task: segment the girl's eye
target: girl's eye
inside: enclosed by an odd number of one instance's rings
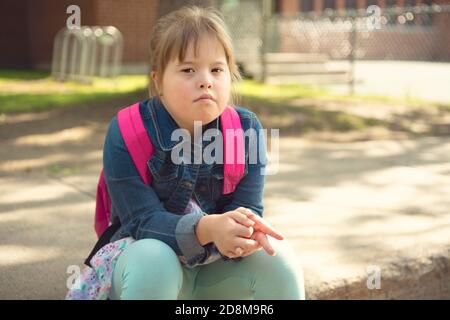
[[[187,73],[192,73],[189,71],[193,70],[191,71],[195,71],[191,68],[185,68],[187,69],[183,69],[182,72]],[[212,69],[213,71],[218,70],[219,72],[223,72],[223,69],[221,68],[216,68]]]

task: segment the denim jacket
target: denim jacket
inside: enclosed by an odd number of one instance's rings
[[[245,172],[234,193],[222,195],[223,176],[223,164],[191,163],[174,164],[171,160],[171,150],[181,141],[171,141],[172,131],[179,128],[158,97],[153,97],[140,103],[140,111],[144,124],[154,148],[154,154],[147,163],[152,177],[152,182],[149,187],[142,181],[126,148],[118,126],[117,116],[113,118],[109,126],[105,140],[103,157],[104,175],[112,206],[111,219],[119,219],[121,226],[111,238],[111,242],[129,236],[137,240],[148,238],[158,239],[169,245],[177,255],[182,257],[189,267],[211,262],[220,258],[229,259],[218,252],[213,242],[201,247],[195,233],[195,228],[199,220],[206,214],[220,214],[242,206],[250,209],[258,215],[263,216],[263,190],[265,177],[263,173],[266,165],[265,142],[258,145],[262,152],[258,152],[258,159],[250,164],[248,160],[249,142],[248,137],[245,138]],[[239,114],[244,132],[249,128],[262,129],[261,123],[253,112],[238,106],[234,108]],[[183,213],[191,198],[195,199],[203,212]],[[202,131],[212,128],[220,128],[220,116],[217,119],[202,127]],[[211,142],[206,140],[202,142],[203,151]]]

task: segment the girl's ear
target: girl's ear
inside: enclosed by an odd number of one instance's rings
[[[154,84],[155,88],[158,93],[158,95],[162,96],[162,94],[158,86],[158,75],[157,71],[151,71],[151,78]]]
[[[154,82],[156,82],[157,76],[157,72],[155,71],[151,71],[151,77]]]

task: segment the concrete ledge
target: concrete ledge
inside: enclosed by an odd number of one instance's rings
[[[306,289],[307,299],[409,299],[450,299],[450,247],[445,250],[434,253],[428,256],[416,257],[400,257],[390,262],[386,262],[380,266],[381,274],[380,288],[368,289],[368,274],[362,275],[356,274],[348,278],[343,278],[330,282],[320,282],[320,280],[309,280],[306,273]],[[370,284],[376,284],[369,279]]]

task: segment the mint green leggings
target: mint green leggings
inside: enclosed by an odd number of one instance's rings
[[[305,299],[303,273],[299,264],[286,240],[280,241],[271,239],[271,243],[277,252],[276,256],[270,256],[263,250],[257,251],[239,261],[225,261],[221,259],[212,263],[189,268],[182,265],[174,251],[164,242],[154,239],[144,239],[135,242],[128,246],[119,257],[114,271],[110,298],[114,300],[121,299],[186,300],[194,300],[198,299],[211,300],[221,299],[228,300],[274,300],[278,299],[295,300],[301,300]]]

